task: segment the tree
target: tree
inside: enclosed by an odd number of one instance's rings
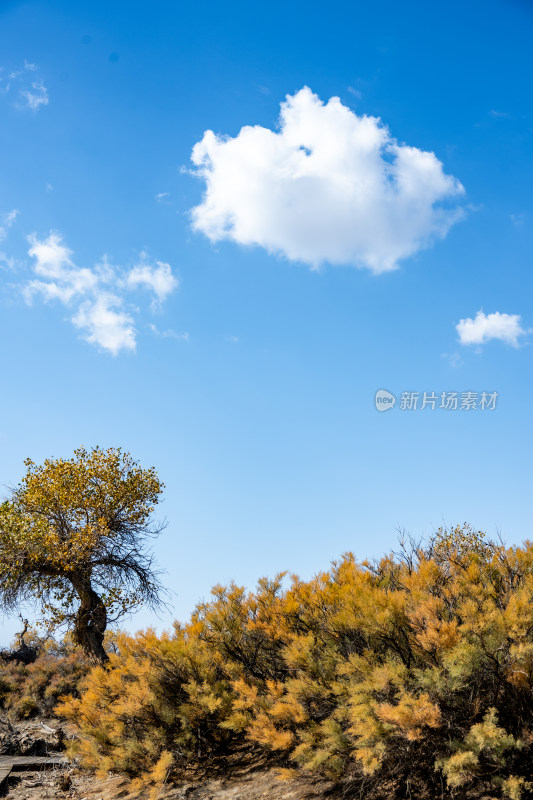
[[[26,459],[27,474],[0,507],[0,605],[7,613],[16,610],[21,602],[35,602],[52,627],[66,622],[73,630],[73,638],[93,660],[104,662],[108,659],[102,642],[107,625],[143,603],[156,608],[161,602],[161,587],[149,547],[149,540],[159,534],[164,526],[151,522],[152,513],[164,486],[154,468],[144,469],[127,453],[118,448],[103,450],[97,447],[89,451],[79,447],[70,460],[48,458],[41,467]]]

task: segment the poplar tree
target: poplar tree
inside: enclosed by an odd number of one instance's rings
[[[72,630],[74,640],[93,661],[105,663],[104,635],[108,625],[141,604],[157,607],[161,602],[161,587],[149,545],[165,526],[152,521],[152,514],[164,487],[154,468],[144,469],[127,453],[118,448],[96,449],[78,448],[71,459],[49,459],[39,466],[29,459],[24,462],[27,470],[21,482],[0,506],[0,607],[7,613],[17,611],[21,603],[34,602],[51,628],[66,623]]]

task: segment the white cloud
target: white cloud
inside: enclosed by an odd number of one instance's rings
[[[121,309],[122,299],[113,295],[103,294],[94,299],[83,303],[72,319],[73,324],[84,331],[86,340],[91,343],[96,344],[116,356],[121,350],[136,351],[136,334],[132,317]]]
[[[517,228],[522,228],[525,222],[526,218],[526,213],[521,213],[519,214],[510,214],[510,218],[513,225]]]
[[[348,92],[349,92],[358,100],[362,99],[363,96],[361,91],[358,89],[351,86],[348,86]]]
[[[51,233],[47,240],[39,241],[34,233],[29,238],[31,246],[28,253],[34,260],[34,273],[45,280],[32,280],[24,287],[24,295],[29,302],[34,294],[42,294],[45,300],[52,300],[57,299],[66,304],[77,295],[84,295],[97,289],[99,278],[95,271],[87,268],[78,268],[70,259],[72,253],[63,243],[58,233]]]
[[[148,325],[149,328],[155,336],[163,338],[170,338],[185,341],[189,341],[190,336],[188,332],[178,333],[172,329],[162,330],[158,329],[157,326],[150,322]]]
[[[460,343],[464,345],[480,345],[494,339],[500,340],[515,347],[519,346],[519,339],[530,332],[521,327],[521,317],[517,315],[511,315],[504,313],[496,312],[486,315],[480,309],[474,319],[470,318],[462,319],[456,326]]]
[[[20,212],[16,209],[14,209],[2,216],[2,220],[0,224],[0,241],[6,238],[9,230],[13,224],[16,218]]]
[[[136,330],[134,324],[133,309],[125,310],[124,291],[131,288],[150,289],[161,303],[178,284],[169,265],[158,261],[150,265],[146,252],[142,254],[142,265],[135,267],[129,272],[115,268],[105,257],[91,268],[77,266],[72,259],[72,251],[64,244],[60,234],[53,232],[45,239],[41,240],[34,234],[29,237],[30,246],[28,253],[33,259],[33,272],[36,277],[26,283],[21,291],[29,304],[38,294],[47,302],[58,301],[74,310],[71,320],[76,327],[82,331],[86,340],[115,355],[124,350],[134,351],[136,346]]]
[[[74,266],[70,258],[72,251],[62,244],[62,237],[57,233],[52,232],[46,240],[40,241],[34,233],[27,238],[31,246],[27,253],[35,259],[35,271],[38,275],[49,278],[61,278]]]
[[[155,199],[159,202],[166,202],[168,201],[170,197],[170,193],[168,192],[160,192],[155,195]]]
[[[450,227],[464,212],[451,202],[465,191],[458,180],[445,174],[441,163],[435,155],[397,142],[378,118],[357,115],[335,97],[325,104],[306,87],[282,103],[279,132],[258,126],[244,126],[234,139],[207,131],[191,152],[196,174],[205,181],[206,189],[202,202],[192,210],[192,226],[214,241],[229,239],[243,245],[257,245],[295,261],[303,261],[316,268],[325,262],[365,267],[376,273],[397,268],[398,262],[446,235]]]
[[[14,258],[9,256],[4,252],[0,251],[0,268],[5,271],[13,271],[16,267],[17,262]]]
[[[40,107],[48,105],[49,101],[48,91],[44,84],[43,80],[38,73],[38,66],[25,60],[22,68],[13,70],[6,73],[3,67],[0,67],[0,94],[8,94],[12,88],[18,88],[18,96],[24,100],[24,104],[15,104],[19,107],[29,108],[34,111],[38,111]],[[30,80],[29,73],[33,73]]]
[[[449,364],[452,368],[458,368],[464,365],[459,353],[455,352],[453,353],[443,353],[441,357],[447,360]]]
[[[127,283],[130,288],[145,288],[153,292],[159,302],[163,302],[169,294],[175,290],[179,285],[179,281],[172,273],[170,265],[164,262],[156,261],[155,266],[145,263],[146,253],[141,254],[142,263],[133,267],[127,277]]]
[[[42,105],[46,106],[49,102],[48,91],[42,81],[33,81],[30,89],[22,89],[19,94],[24,98],[28,107],[32,110],[37,111]]]

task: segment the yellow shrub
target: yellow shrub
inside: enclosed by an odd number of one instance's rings
[[[431,797],[470,781],[484,782],[490,795],[503,792],[512,800],[529,792],[529,764],[533,755],[533,544],[508,549],[486,541],[481,534],[464,527],[440,532],[432,542],[371,562],[359,563],[350,553],[308,582],[295,577],[285,587],[283,574],[260,581],[255,593],[234,585],[214,587],[212,601],[199,605],[188,623],[159,638],[151,630],[133,637],[119,637],[108,668],[90,672],[81,697],[65,701],[61,711],[81,727],[79,752],[84,762],[143,776],[156,787],[168,774],[244,748],[268,750],[281,766],[359,781],[365,792],[381,781],[412,780]]]

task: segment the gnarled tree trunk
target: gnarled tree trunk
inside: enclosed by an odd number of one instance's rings
[[[105,604],[92,587],[90,578],[84,575],[76,575],[71,577],[72,583],[80,601],[80,605],[75,617],[73,636],[75,643],[80,645],[88,657],[97,662],[104,663],[109,659],[103,645],[104,637],[107,624],[107,613]]]

